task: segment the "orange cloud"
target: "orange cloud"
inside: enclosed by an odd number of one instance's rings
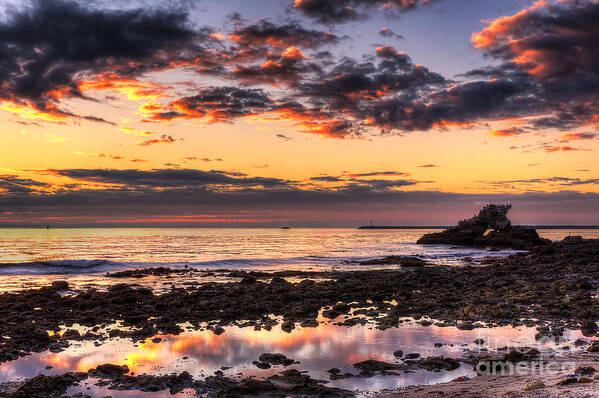
[[[113,74],[98,75],[94,80],[81,81],[78,88],[82,91],[95,90],[108,90],[117,92],[125,95],[129,100],[155,100],[169,96],[164,92],[171,87],[148,81],[142,81],[135,79],[131,79],[121,78]]]
[[[127,134],[129,134],[139,136],[147,136],[154,135],[157,134],[149,131],[139,131],[133,128],[127,127],[120,127],[119,130]]]
[[[561,139],[564,141],[581,140],[591,140],[599,136],[597,135],[599,134],[591,133],[566,133],[561,135]]]
[[[141,81],[136,79],[122,78],[117,75],[109,73],[97,75],[94,79],[81,81],[78,85],[80,91],[112,91],[123,95],[130,100],[135,101],[142,101],[145,103],[140,107],[140,111],[145,114],[164,108],[158,101],[169,96],[166,91],[172,88],[166,85],[149,81]]]
[[[573,147],[569,146],[555,146],[551,147],[545,148],[545,152],[551,153],[553,152],[564,151],[568,152],[569,151],[590,151],[590,149],[586,149]]]
[[[344,138],[352,134],[349,128],[349,123],[343,120],[330,118],[330,116],[320,111],[304,110],[298,110],[291,108],[281,108],[269,111],[253,116],[249,116],[250,119],[267,122],[272,121],[285,121],[292,122],[294,126],[299,127],[302,132],[320,135],[331,138]]]
[[[441,121],[433,123],[431,127],[436,128],[445,129],[451,127],[470,128],[475,126],[476,125],[480,123],[472,121],[466,122],[461,122],[445,120],[441,120]]]
[[[76,154],[82,156],[88,157],[107,158],[115,160],[120,160],[125,159],[121,156],[104,153],[90,153],[78,151]]]
[[[512,128],[500,129],[496,129],[489,132],[487,133],[490,135],[498,137],[505,137],[514,136],[526,133],[527,131],[521,128],[515,127],[510,127]]]
[[[175,142],[178,140],[169,135],[162,135],[160,138],[143,141],[138,143],[139,146],[148,146],[158,144],[170,144]]]
[[[391,46],[377,46],[376,49],[376,53],[380,55],[387,54],[405,54],[404,52],[398,51],[393,47]]]
[[[281,57],[284,58],[295,60],[302,60],[307,58],[301,51],[294,46],[291,46],[286,49],[286,51],[281,54]]]
[[[471,34],[471,40],[476,48],[488,48],[506,39],[510,34],[513,24],[524,18],[531,11],[550,4],[547,1],[541,0],[536,2],[529,9],[524,9],[512,16],[503,16],[491,22],[488,27],[479,32]]]
[[[541,0],[511,16],[505,16],[495,19],[482,31],[472,34],[471,40],[475,47],[486,50],[491,56],[519,65],[521,69],[542,80],[565,76],[582,75],[596,72],[596,63],[595,48],[593,44],[596,40],[597,31],[593,27],[593,18],[597,9],[597,1],[566,1],[552,2]]]
[[[31,103],[23,102],[17,102],[4,99],[6,100],[0,100],[0,109],[8,111],[21,117],[27,119],[41,120],[58,123],[63,123],[71,116],[60,112],[53,104],[47,104],[44,110],[40,109]]]

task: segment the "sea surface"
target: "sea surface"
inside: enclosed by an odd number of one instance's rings
[[[416,240],[425,233],[436,231],[432,229],[377,230],[303,228],[294,229],[262,228],[250,229],[236,228],[96,228],[86,229],[0,229],[0,291],[12,291],[39,286],[58,279],[67,279],[77,286],[96,287],[105,283],[104,275],[108,272],[127,269],[164,266],[175,268],[191,267],[206,270],[222,269],[275,271],[290,270],[322,271],[391,268],[396,266],[361,266],[358,261],[390,255],[418,256],[433,265],[458,266],[477,264],[475,260],[488,256],[505,256],[516,252],[511,250],[492,251],[446,245],[416,245]],[[538,230],[542,236],[555,240],[571,235],[599,238],[599,230],[556,230]],[[156,282],[149,278],[146,283]]]
[[[22,274],[83,273],[131,267],[156,266],[195,266],[206,268],[267,269],[272,270],[295,269],[332,269],[336,267],[345,268],[348,262],[386,255],[414,255],[438,264],[453,265],[460,264],[464,257],[477,257],[497,254],[483,250],[443,245],[415,245],[416,240],[424,234],[435,230],[417,229],[399,230],[317,229],[302,228],[286,230],[273,228],[249,229],[130,228],[98,229],[0,229],[0,274]],[[542,236],[555,240],[571,235],[581,235],[587,237],[599,237],[599,230],[538,230]],[[502,255],[512,253],[503,250]]]

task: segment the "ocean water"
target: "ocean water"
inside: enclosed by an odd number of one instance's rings
[[[416,245],[417,238],[435,229],[369,230],[347,229],[292,229],[286,230],[275,228],[247,229],[131,228],[99,229],[0,229],[0,291],[14,291],[43,286],[57,280],[67,280],[75,288],[104,288],[112,282],[135,283],[159,291],[169,290],[173,284],[180,286],[197,283],[195,275],[177,276],[167,281],[159,277],[134,278],[115,280],[106,278],[106,272],[128,269],[163,266],[175,268],[191,267],[204,270],[228,269],[273,271],[290,270],[325,271],[332,270],[354,270],[394,268],[394,265],[361,266],[358,261],[390,255],[406,255],[419,257],[434,265],[452,266],[477,265],[474,260],[489,256],[505,256],[515,252],[511,250],[494,251],[445,245]],[[571,235],[599,238],[599,230],[538,230],[542,236],[555,240]],[[202,278],[203,282],[232,280],[223,274]]]
[[[486,250],[442,245],[416,245],[416,240],[424,234],[435,230],[414,229],[404,230],[312,229],[295,229],[285,230],[273,228],[252,229],[118,228],[109,229],[0,229],[0,275],[38,275],[98,273],[120,269],[155,266],[183,267],[190,266],[204,269],[285,270],[316,270],[365,269],[356,263],[361,260],[389,255],[402,255],[417,256],[433,264],[454,266],[468,264],[470,259],[476,259],[487,256],[504,256],[515,252],[510,250],[491,252]],[[539,230],[540,235],[555,240],[571,235],[580,235],[591,238],[599,236],[599,230]]]
[[[457,265],[462,263],[465,257],[475,258],[488,255],[506,255],[509,251],[491,253],[483,250],[436,245],[423,246],[414,244],[421,235],[432,230],[369,230],[347,229],[294,229],[286,230],[271,228],[258,229],[26,229],[5,229],[0,231],[0,274],[22,275],[27,274],[77,274],[101,272],[124,268],[158,266],[182,267],[186,265],[205,269],[322,270],[345,268],[364,268],[351,263],[366,259],[394,254],[419,256],[435,264]]]

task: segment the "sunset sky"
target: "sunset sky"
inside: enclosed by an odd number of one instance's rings
[[[42,225],[63,226],[282,226],[355,226],[368,223],[415,225],[445,225],[475,213],[485,202],[513,202],[513,221],[530,224],[599,224],[599,1],[449,0],[265,0],[130,1],[0,0],[0,226]]]

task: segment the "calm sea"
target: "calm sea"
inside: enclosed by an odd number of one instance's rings
[[[477,258],[490,255],[505,255],[514,252],[507,250],[493,253],[483,250],[442,245],[415,245],[416,240],[425,233],[433,231],[420,229],[406,230],[312,229],[305,228],[284,230],[273,228],[251,229],[124,228],[114,229],[0,229],[0,275],[82,274],[103,272],[123,268],[157,266],[182,267],[186,265],[209,269],[227,268],[240,269],[285,270],[290,269],[317,270],[365,268],[354,263],[369,258],[394,254],[418,256],[434,264],[461,265],[470,258]],[[572,234],[599,238],[599,230],[538,230],[542,236],[556,240]]]

